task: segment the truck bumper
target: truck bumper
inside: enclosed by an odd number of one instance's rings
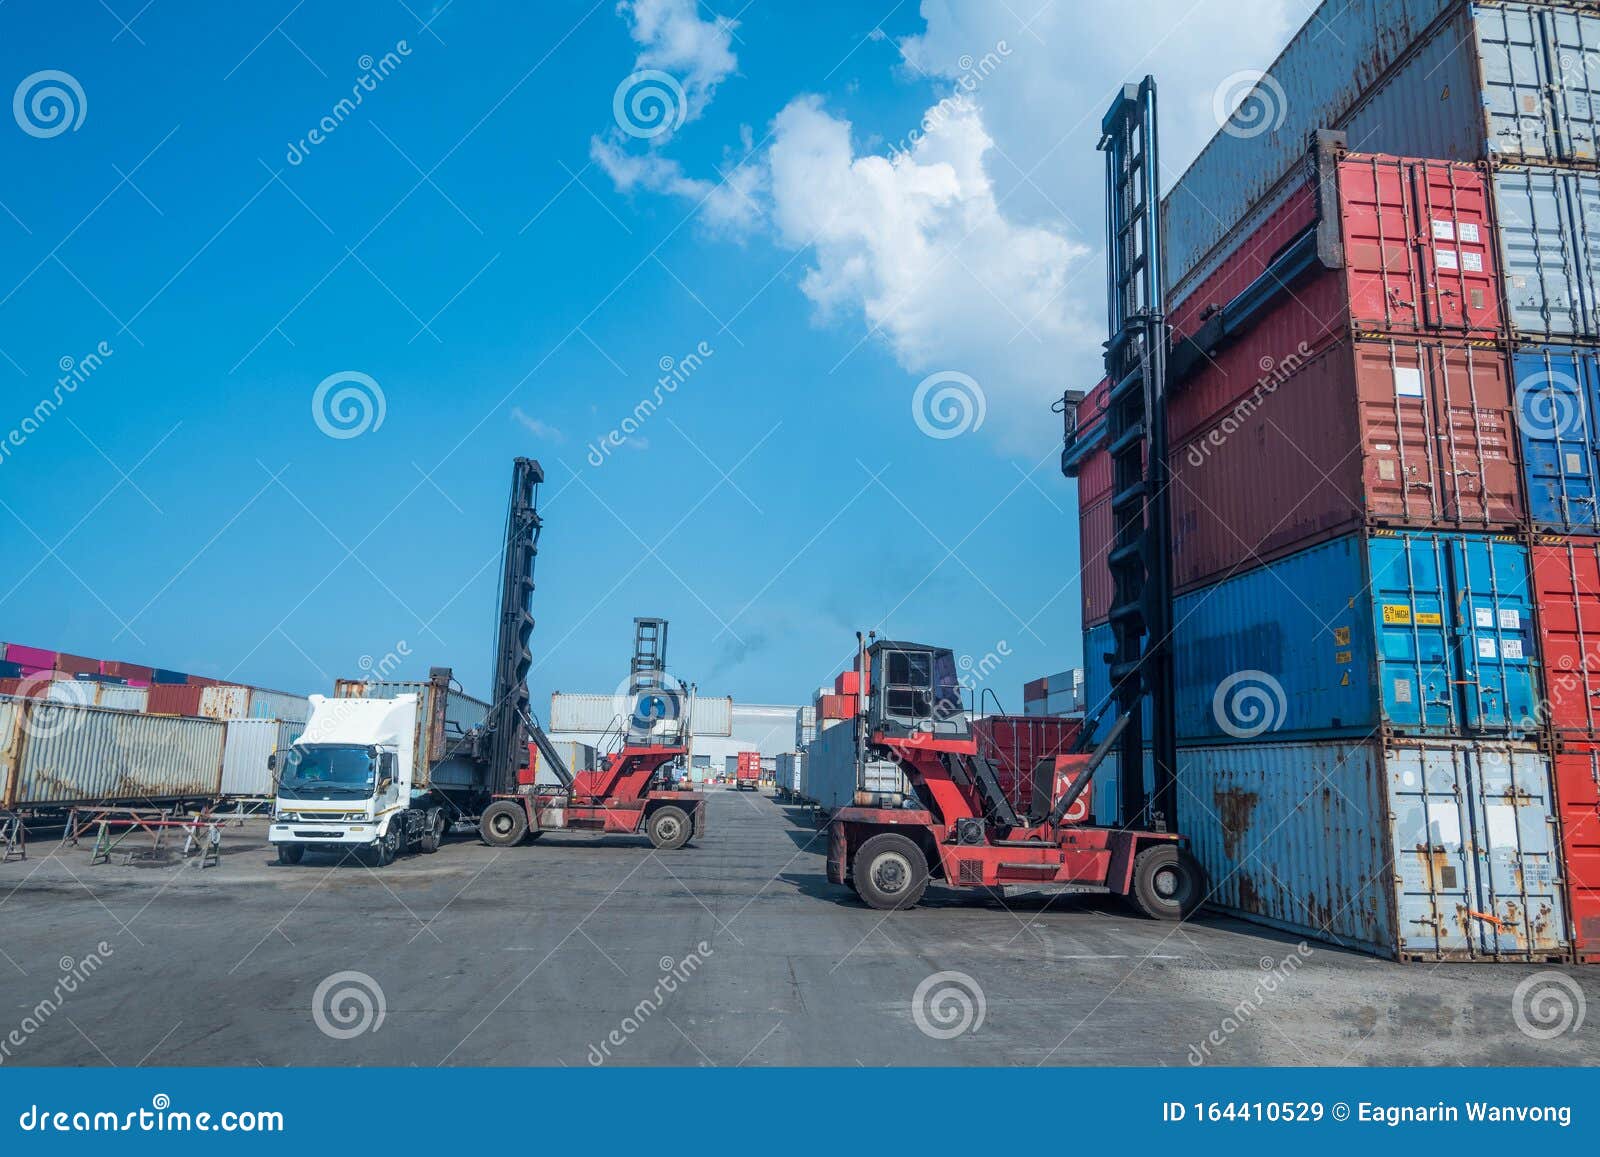
[[[272,844],[300,844],[310,847],[327,846],[363,847],[373,843],[379,836],[381,825],[376,822],[361,824],[305,823],[290,824],[272,823],[267,836]]]

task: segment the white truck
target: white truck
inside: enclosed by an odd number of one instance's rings
[[[274,753],[275,805],[269,836],[281,865],[299,864],[308,849],[360,853],[380,866],[411,850],[434,853],[455,820],[475,818],[489,798],[485,766],[472,750],[472,730],[482,725],[488,706],[451,689],[449,671],[437,668],[428,683],[340,681],[335,697],[310,696],[311,710],[304,733],[287,750]]]

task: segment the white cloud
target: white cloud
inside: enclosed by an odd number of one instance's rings
[[[763,164],[741,161],[726,169],[726,179],[715,181],[687,176],[679,162],[652,152],[641,155],[629,151],[618,142],[597,137],[591,140],[590,158],[608,175],[619,192],[629,194],[639,190],[683,198],[698,203],[701,220],[714,231],[740,237],[758,226],[764,214],[759,199],[766,180]]]
[[[555,443],[565,442],[565,435],[560,429],[529,415],[519,407],[513,407],[511,414],[512,418],[537,437]]]
[[[700,20],[695,0],[620,0],[617,12],[630,20],[630,35],[641,47],[635,62],[636,70],[655,69],[668,72],[682,82],[687,100],[687,120],[696,118],[710,100],[717,85],[737,69],[737,60],[732,50],[732,33],[738,24],[730,20]]]

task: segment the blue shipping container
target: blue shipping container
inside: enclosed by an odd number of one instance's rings
[[[1600,532],[1600,515],[1595,507],[1600,488],[1596,449],[1600,444],[1600,353],[1591,348],[1553,346],[1522,349],[1514,358],[1516,413],[1522,441],[1530,515],[1536,527],[1565,534],[1592,535]]]
[[[1107,657],[1115,649],[1112,626],[1107,623],[1086,629],[1084,642],[1085,690],[1085,710],[1090,713],[1097,709],[1111,694],[1110,667]],[[1103,738],[1115,721],[1116,713],[1114,707],[1102,715],[1093,735],[1093,739],[1096,743]],[[1151,722],[1147,699],[1147,709],[1142,713],[1144,742],[1151,742]]]
[[[1531,731],[1538,701],[1529,560],[1526,547],[1509,538],[1451,533],[1386,533],[1350,536],[1323,544],[1177,599],[1174,611],[1176,707],[1179,742],[1221,742],[1270,736],[1329,737],[1370,735],[1386,727],[1398,733],[1443,736],[1489,734],[1516,736]]]

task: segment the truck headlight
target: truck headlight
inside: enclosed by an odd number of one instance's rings
[[[274,822],[283,823],[294,823],[299,822],[299,816],[297,812],[278,812],[274,817]]]

